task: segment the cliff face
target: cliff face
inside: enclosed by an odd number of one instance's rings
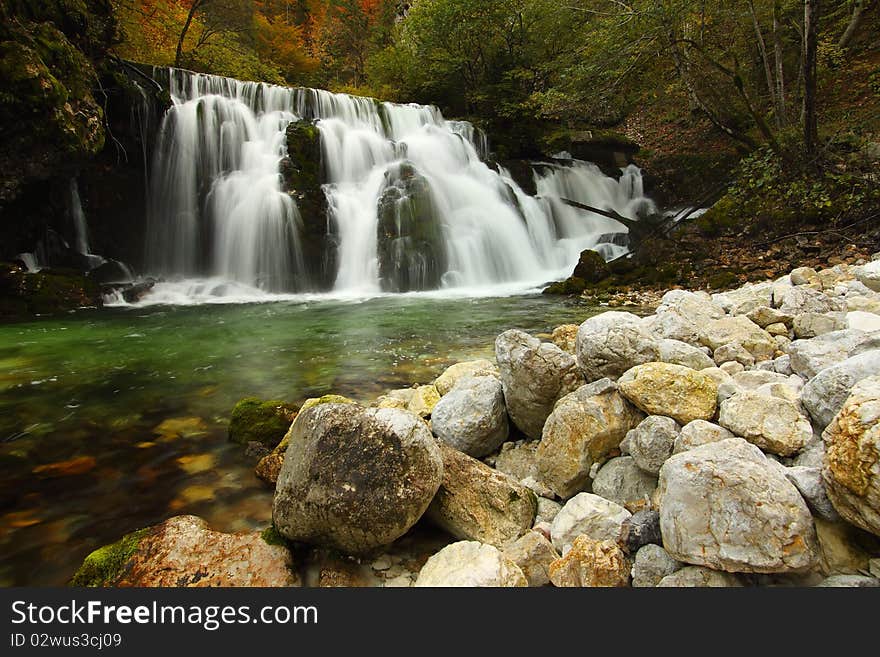
[[[102,100],[95,96],[99,88],[96,66],[100,65],[114,39],[116,28],[109,2],[105,0],[49,0],[35,3],[22,0],[5,0],[0,6],[0,141],[0,205],[15,200],[29,183],[54,177],[65,171],[72,171],[103,148],[106,138]]]

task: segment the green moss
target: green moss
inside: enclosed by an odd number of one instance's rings
[[[329,394],[318,398],[310,398],[305,401],[299,411],[301,413],[313,407],[324,404],[354,404],[358,403],[344,396]]]
[[[552,295],[576,295],[582,293],[587,287],[586,281],[581,278],[576,277],[572,277],[566,280],[554,283],[543,290],[543,294]]]
[[[288,542],[277,530],[273,523],[261,533],[262,540],[269,545],[288,547]]]
[[[99,548],[88,555],[71,580],[69,585],[79,587],[101,587],[109,585],[116,579],[128,560],[135,554],[141,541],[148,533],[150,529],[142,529],[123,536],[120,540],[115,543]]]
[[[228,430],[229,439],[233,442],[240,444],[246,444],[253,441],[260,442],[270,449],[275,447],[286,433],[295,415],[295,409],[285,402],[277,400],[266,401],[256,398],[245,398],[238,402],[232,412]]]

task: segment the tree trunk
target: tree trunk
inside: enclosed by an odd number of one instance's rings
[[[787,114],[785,84],[784,60],[779,21],[780,7],[780,0],[775,0],[773,7],[773,32],[774,52],[776,75],[776,94],[778,106],[777,111],[781,127],[784,127],[787,123]]]
[[[195,14],[204,2],[204,0],[193,0],[184,25],[180,34],[176,49],[175,62],[175,67],[179,68],[181,65],[183,51],[183,47],[186,36]]]
[[[817,150],[818,136],[818,125],[816,113],[818,25],[821,11],[821,0],[804,0],[805,11],[804,16],[804,89],[803,112],[804,142],[805,150],[808,156],[814,156]]]
[[[844,33],[837,44],[840,49],[846,49],[857,31],[866,8],[867,3],[863,0],[855,0],[852,17]]]
[[[782,127],[781,119],[779,115],[779,105],[776,93],[776,86],[774,83],[771,65],[768,55],[765,41],[755,9],[753,0],[749,0],[749,5],[755,31],[760,54],[763,64],[767,87],[776,118],[777,129]]]

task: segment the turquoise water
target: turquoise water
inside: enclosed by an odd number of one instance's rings
[[[226,427],[230,410],[239,398],[250,395],[294,401],[333,392],[368,402],[386,389],[430,381],[455,361],[493,354],[493,338],[508,327],[543,333],[562,323],[579,323],[596,310],[576,302],[538,296],[490,299],[443,299],[423,297],[388,297],[359,302],[323,301],[177,307],[113,308],[0,326],[0,585],[64,585],[88,552],[128,532],[185,512],[203,516],[216,530],[231,531],[265,528],[271,517],[271,494],[253,474],[254,463],[240,447],[227,442]]]

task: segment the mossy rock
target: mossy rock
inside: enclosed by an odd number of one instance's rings
[[[127,562],[135,553],[142,539],[149,534],[150,528],[135,531],[124,536],[118,541],[112,544],[101,547],[89,554],[70,581],[70,586],[81,587],[104,587],[110,585],[116,580]]]
[[[277,400],[266,401],[253,397],[243,399],[237,403],[232,412],[228,430],[229,440],[236,443],[244,445],[250,442],[260,442],[271,450],[282,440],[296,415],[296,408],[285,402]]]
[[[94,281],[78,272],[61,270],[44,270],[37,273],[26,273],[14,265],[0,264],[0,317],[9,318],[21,318],[34,315],[46,315],[57,314],[84,307],[99,307],[103,304],[100,288]]]
[[[737,286],[740,284],[739,277],[733,271],[721,271],[710,276],[707,281],[709,287],[716,290],[729,289]]]
[[[587,283],[582,278],[572,277],[566,280],[554,283],[543,290],[543,294],[550,295],[568,295],[568,296],[581,294],[587,288]]]
[[[260,533],[263,541],[269,545],[276,546],[289,547],[290,545],[289,541],[279,533],[273,524],[272,524]]]
[[[584,280],[588,284],[595,284],[608,277],[611,272],[609,267],[604,258],[597,252],[593,250],[585,250],[580,255],[579,261],[574,270],[573,277]]]

